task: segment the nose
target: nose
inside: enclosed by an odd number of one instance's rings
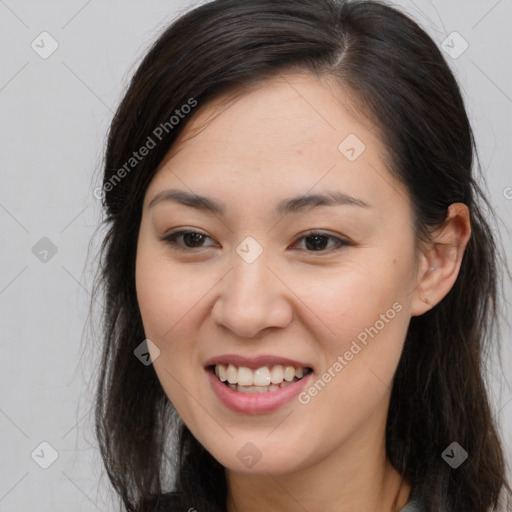
[[[215,323],[227,329],[238,337],[249,338],[257,337],[264,330],[270,328],[284,328],[291,323],[293,316],[293,311],[290,291],[278,276],[278,272],[267,265],[265,257],[261,256],[252,263],[248,263],[237,255],[234,258],[233,268],[219,284],[220,288],[218,297],[212,309],[211,314]]]

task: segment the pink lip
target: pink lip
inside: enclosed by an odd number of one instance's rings
[[[255,370],[262,367],[267,366],[279,365],[288,366],[307,368],[312,366],[305,363],[290,359],[271,355],[264,355],[252,358],[245,357],[235,354],[226,354],[220,356],[214,357],[205,362],[205,367],[212,366],[218,364],[223,364],[227,365],[231,363],[238,367],[246,367]]]
[[[253,415],[265,413],[273,411],[283,406],[297,396],[308,383],[311,379],[313,372],[309,373],[299,380],[279,390],[252,394],[235,391],[219,380],[211,370],[206,370],[212,388],[216,395],[224,405],[235,412]]]

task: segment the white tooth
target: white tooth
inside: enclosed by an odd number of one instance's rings
[[[284,376],[283,369],[282,365],[277,365],[273,366],[270,372],[271,382],[274,384],[280,384],[283,380]]]
[[[238,370],[238,379],[237,381],[239,385],[246,386],[252,386],[253,384],[253,374],[252,370],[246,367],[240,367]]]
[[[292,366],[274,365],[270,370],[268,366],[259,368],[253,372],[250,368],[244,367],[238,368],[231,363],[227,365],[221,364],[215,365],[215,375],[223,382],[227,382],[231,389],[238,390],[238,386],[242,386],[242,392],[255,393],[273,391],[290,384],[301,377],[306,373],[305,369],[301,367],[296,369]]]
[[[220,364],[216,366],[216,374],[222,382],[225,382],[227,380],[227,376],[226,367],[222,364]]]
[[[226,375],[228,383],[232,384],[236,384],[237,382],[237,368],[232,364],[228,364]]]
[[[228,387],[233,390],[236,391],[237,389],[237,385],[235,384],[228,384]]]
[[[294,383],[292,382],[290,382],[285,380],[281,383],[280,388],[286,387]]]
[[[292,366],[286,366],[284,370],[284,379],[287,381],[292,381],[295,376],[295,368]]]
[[[253,375],[253,384],[256,386],[267,386],[271,384],[271,378],[270,371],[268,367],[261,367],[256,370]]]
[[[266,386],[244,386],[238,385],[236,390],[243,393],[252,394],[265,393],[269,391],[269,388]]]
[[[253,394],[251,393],[256,393],[258,392],[256,387],[252,386],[248,386],[238,385],[236,389],[238,391],[244,393]]]

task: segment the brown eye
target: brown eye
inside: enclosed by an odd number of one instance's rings
[[[305,250],[308,252],[330,252],[330,248],[335,250],[342,247],[352,245],[351,243],[346,240],[327,234],[316,232],[310,232],[298,239],[298,241],[304,241]],[[331,246],[329,248],[329,242],[332,242]]]
[[[208,239],[212,239],[208,236],[200,232],[188,230],[182,230],[170,234],[161,239],[178,250],[184,250],[205,247],[210,247],[202,244]]]

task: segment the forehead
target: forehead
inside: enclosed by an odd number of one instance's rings
[[[348,193],[377,193],[384,197],[394,192],[382,190],[385,185],[395,190],[401,186],[386,169],[386,148],[378,137],[375,123],[356,112],[349,97],[332,81],[305,73],[288,73],[279,75],[250,88],[235,90],[197,108],[164,160],[150,188],[171,184],[189,184],[193,192],[200,193],[224,186],[245,186],[248,192],[264,196],[286,187],[291,188],[290,192],[304,193],[317,186],[335,187]]]
[[[375,124],[362,115],[352,104],[347,92],[331,78],[325,77],[320,78],[307,72],[279,73],[255,85],[239,88],[231,88],[219,97],[196,108],[191,119],[174,144],[166,158],[170,158],[187,145],[193,145],[195,151],[211,146],[231,157],[244,156],[256,156],[260,158],[270,158],[281,153],[303,154],[309,151],[320,151],[337,156],[339,143],[352,132],[378,150],[383,151],[384,147],[375,134]]]

